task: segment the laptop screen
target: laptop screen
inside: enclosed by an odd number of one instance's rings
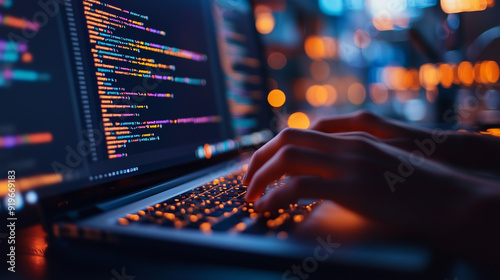
[[[265,83],[252,20],[252,9],[247,1],[202,0],[176,1],[89,0],[77,1],[65,0],[27,5],[18,1],[5,1],[0,4],[0,98],[4,106],[0,112],[0,166],[1,182],[7,181],[8,170],[16,173],[16,191],[24,193],[34,191],[42,196],[62,193],[198,161],[208,161],[217,155],[236,150],[243,146],[265,142],[273,135],[266,128],[269,124],[268,114],[265,110]],[[0,190],[0,196],[6,195],[6,187]]]
[[[267,107],[266,96],[262,72],[262,60],[259,45],[255,43],[257,37],[254,28],[254,20],[252,14],[252,8],[248,1],[240,0],[212,0],[212,12],[216,30],[216,37],[219,48],[220,59],[225,79],[227,100],[232,117],[232,125],[237,135],[247,135],[264,127],[269,127],[269,119]],[[244,141],[251,145],[252,140]]]

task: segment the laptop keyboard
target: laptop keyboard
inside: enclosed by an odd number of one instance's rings
[[[302,222],[311,210],[317,205],[319,201],[302,201],[296,204],[291,204],[287,207],[274,212],[258,213],[254,211],[253,204],[245,201],[243,197],[248,187],[240,182],[245,172],[245,167],[243,169],[219,178],[157,204],[149,206],[133,214],[128,214],[118,220],[119,224],[125,226],[136,223],[149,224],[180,229],[195,229],[207,233],[218,231],[227,231],[237,233],[264,234],[273,235],[283,239],[288,237],[288,232],[293,229],[294,225]],[[267,188],[266,192],[284,186],[287,178],[282,178]]]

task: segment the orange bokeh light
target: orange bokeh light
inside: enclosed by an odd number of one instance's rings
[[[316,36],[318,35],[314,35],[306,38],[304,44],[304,49],[308,57],[314,60],[335,58],[337,55],[337,42],[334,38],[323,36],[325,37]]]
[[[318,81],[322,81],[328,78],[330,74],[330,67],[328,63],[322,60],[315,60],[311,63],[310,68],[311,76],[316,80]]]
[[[405,68],[401,67],[395,67],[393,73],[392,79],[392,83],[394,87],[394,89],[399,90],[404,90],[408,89],[408,83],[409,85],[407,71]]]
[[[306,99],[311,106],[315,107],[319,107],[325,105],[328,99],[328,92],[326,88],[322,86],[316,85],[312,85],[314,86],[309,87],[306,93]]]
[[[417,69],[413,68],[412,68],[408,70],[407,74],[407,78],[408,88],[415,91],[420,89],[419,72]]]
[[[428,63],[428,64],[421,65],[419,75],[421,86],[428,90],[435,90],[440,81],[439,70],[434,64],[432,64]]]
[[[386,86],[380,83],[370,84],[370,96],[373,102],[377,104],[382,104],[388,101],[388,90]]]
[[[21,58],[22,62],[27,63],[31,63],[33,60],[33,55],[31,53],[27,52],[25,52],[22,56]]]
[[[296,113],[291,114],[288,120],[288,126],[291,128],[304,129],[308,129],[310,125],[310,121],[308,116],[304,113],[300,112],[296,112]]]
[[[268,64],[272,69],[277,70],[283,69],[287,64],[287,59],[285,55],[279,52],[272,52],[268,57]]]
[[[480,76],[483,83],[497,83],[500,77],[500,71],[498,63],[495,61],[485,61],[481,64],[480,69]]]
[[[452,13],[469,12],[478,11],[482,11],[489,7],[493,6],[495,1],[493,0],[440,0],[441,7],[444,12],[449,14]]]
[[[485,131],[481,131],[480,133],[485,135],[489,135],[497,137],[500,137],[500,128],[492,128]]]
[[[440,81],[441,85],[445,88],[450,88],[453,83],[454,77],[453,69],[451,65],[447,64],[443,64],[439,65],[439,73]]]
[[[212,157],[212,152],[211,148],[209,144],[205,144],[203,148],[204,150],[205,156],[208,160],[209,159]]]
[[[500,79],[500,65],[495,61],[484,61],[473,64],[467,61],[463,61],[459,65],[444,63],[436,64],[428,63],[421,66],[419,70],[413,68],[407,69],[403,67],[395,66],[388,66],[383,68],[381,74],[382,81],[388,89],[401,92],[408,91],[417,91],[422,87],[428,91],[435,91],[440,83],[445,88],[450,88],[453,84],[466,86],[470,86],[475,83],[480,84],[492,84],[497,83]],[[405,93],[399,95],[407,95]],[[395,96],[398,97],[398,92]]]
[[[474,81],[474,71],[473,66],[470,62],[466,61],[459,63],[459,65],[457,71],[458,77],[460,81],[463,85],[468,86],[472,85]]]
[[[283,106],[286,101],[286,96],[283,91],[282,91],[278,89],[274,89],[276,90],[272,90],[268,95],[268,99],[267,97],[269,104],[273,107],[278,108],[282,106]]]
[[[354,105],[360,105],[365,101],[366,97],[366,91],[363,85],[359,83],[354,83],[348,87],[348,98],[350,102]]]
[[[411,90],[419,90],[420,88],[419,78],[419,74],[417,70],[412,68],[408,70],[403,67],[394,66],[390,66],[384,68],[382,72],[382,77],[383,81],[387,87],[389,89],[402,91],[410,89]]]
[[[305,51],[308,56],[312,59],[320,59],[324,57],[326,52],[325,44],[324,43],[322,39],[318,36],[310,36],[305,40],[304,47]]]
[[[333,38],[329,37],[322,37],[323,42],[325,49],[325,57],[323,58],[336,58],[337,56],[337,40]]]
[[[59,183],[63,181],[63,176],[57,172],[53,174],[46,174],[36,175],[29,177],[16,178],[16,191],[24,192],[33,189]],[[8,194],[8,189],[3,187],[0,191],[0,196],[4,196]],[[7,179],[0,181],[0,185],[6,186],[8,183]]]
[[[372,21],[373,25],[377,30],[382,31],[393,30],[394,26],[392,16],[388,11],[382,11],[373,16]]]
[[[336,103],[338,95],[336,90],[333,86],[329,85],[323,85],[323,86],[326,90],[328,94],[327,100],[325,102],[324,106],[330,106]]]
[[[262,5],[258,5],[255,10],[256,29],[260,33],[265,35],[270,33],[274,30],[275,24],[275,19],[272,13],[272,11],[269,7]]]

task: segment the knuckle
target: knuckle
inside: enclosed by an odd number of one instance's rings
[[[279,156],[280,159],[286,161],[292,160],[296,155],[298,151],[298,148],[292,145],[285,145],[280,149]]]
[[[249,192],[254,193],[258,193],[261,187],[262,182],[265,175],[264,172],[265,174],[264,170],[260,169],[254,173],[254,177],[253,181],[256,183],[253,186],[253,188],[248,190]]]
[[[313,125],[310,127],[314,130],[323,130],[327,125],[327,120],[325,119],[321,119],[316,121],[315,121]]]
[[[351,143],[354,145],[357,150],[360,150],[365,151],[369,149],[371,145],[370,140],[367,138],[358,136],[358,137],[351,139]]]
[[[257,180],[261,178],[262,176],[262,171],[263,173],[262,169],[258,169],[260,170],[256,170],[254,174],[254,179]]]
[[[361,121],[368,122],[372,122],[377,120],[378,118],[376,115],[369,111],[365,110],[362,110],[358,112],[356,118],[360,120]]]
[[[259,149],[255,151],[252,156],[251,161],[253,163],[255,163],[260,158],[262,154],[262,150],[260,149]]]
[[[289,128],[285,128],[281,133],[280,131],[279,138],[280,136],[280,141],[285,143],[289,141],[291,139],[297,136],[298,132],[298,130],[297,129]]]
[[[378,141],[378,138],[371,134],[363,131],[360,131],[355,134],[360,138],[361,138],[366,141]]]

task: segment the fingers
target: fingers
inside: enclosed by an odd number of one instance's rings
[[[266,194],[254,204],[256,211],[261,212],[274,210],[289,205],[290,203],[294,203],[301,198],[326,199],[330,198],[334,196],[334,192],[338,192],[335,185],[341,183],[342,179],[336,180],[336,184],[331,180],[326,180],[318,176],[298,176],[290,179],[284,187],[277,188]]]
[[[343,116],[320,120],[310,127],[313,130],[319,131],[327,133],[335,133],[355,131],[364,131],[374,135],[379,134],[376,129],[382,121],[379,117],[367,111],[359,111],[354,113]]]
[[[256,171],[260,169],[280,148],[286,145],[291,145],[314,149],[320,150],[324,152],[332,152],[334,148],[331,144],[332,140],[331,136],[319,132],[294,129],[286,129],[256,152],[254,154],[249,165],[249,168],[243,180],[243,184],[249,184],[251,181]]]
[[[382,142],[381,139],[369,133],[361,131],[352,131],[350,132],[344,132],[336,133],[333,135],[331,135],[331,138],[343,138],[347,140],[349,139],[353,140],[358,139],[363,139],[375,142]]]
[[[287,145],[281,149],[256,172],[249,185],[245,199],[251,202],[258,199],[269,184],[280,177],[285,174],[292,175],[316,175],[325,178],[332,178],[337,176],[341,173],[342,157],[335,157],[329,154],[316,150],[297,146]]]
[[[358,139],[363,139],[371,141],[374,145],[378,143],[383,143],[387,145],[407,151],[411,151],[415,149],[415,145],[413,141],[408,141],[408,139],[404,137],[397,137],[382,139],[375,136],[369,133],[361,131],[355,131],[351,132],[343,132],[334,134],[335,137],[340,137],[353,140]]]
[[[416,130],[399,123],[385,119],[367,111],[361,111],[344,116],[322,120],[314,124],[310,129],[326,133],[336,133],[356,131],[360,131],[368,133],[380,138],[389,138],[401,136],[411,136],[407,134],[416,132]]]

